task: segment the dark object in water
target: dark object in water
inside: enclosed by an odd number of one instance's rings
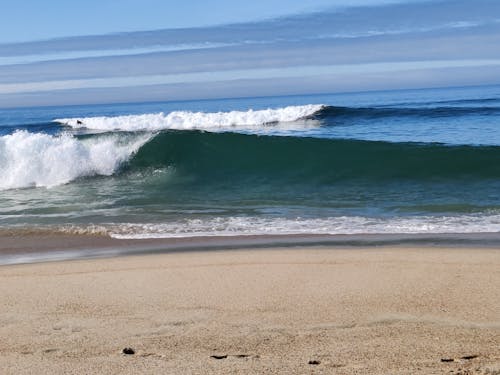
[[[84,123],[80,120],[78,120],[75,122],[79,125],[82,125]]]
[[[127,347],[122,350],[122,353],[127,355],[131,355],[135,354],[135,350],[131,348]]]
[[[320,363],[320,361],[316,360],[311,360],[307,363],[310,365],[319,365]]]

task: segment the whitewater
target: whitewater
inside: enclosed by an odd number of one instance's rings
[[[120,166],[144,144],[152,137],[150,136],[131,137],[127,139],[114,135],[107,136],[89,140],[80,140],[69,134],[54,136],[41,133],[30,133],[26,131],[18,131],[12,134],[0,137],[0,190],[17,188],[38,187],[51,187],[67,183],[81,177],[99,175],[109,176],[116,172]]]
[[[310,117],[321,110],[325,106],[312,104],[301,106],[288,106],[283,108],[256,110],[221,112],[212,113],[181,111],[174,111],[166,114],[162,112],[158,113],[108,117],[64,118],[53,121],[76,128],[82,128],[107,131],[141,131],[176,130],[205,130],[209,131],[232,130],[262,130],[279,126],[290,129],[303,127],[304,123],[295,125],[291,123]]]

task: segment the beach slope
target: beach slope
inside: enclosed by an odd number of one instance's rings
[[[500,251],[495,249],[451,248],[385,247],[359,248],[303,248],[207,251],[6,266],[0,267],[0,374],[50,373],[55,374],[261,373],[406,374],[500,374]],[[122,354],[123,348],[133,348],[134,354]]]

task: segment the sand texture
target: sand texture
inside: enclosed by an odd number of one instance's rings
[[[500,250],[463,248],[374,248],[311,248],[192,252],[9,266],[0,266],[0,374],[337,374],[500,374]],[[128,355],[120,353],[128,346],[136,353]]]

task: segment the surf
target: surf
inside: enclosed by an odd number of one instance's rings
[[[34,187],[51,187],[71,182],[78,178],[98,175],[105,176],[113,175],[136,151],[150,139],[151,135],[144,135],[129,137],[114,134],[84,139],[80,139],[70,134],[63,134],[55,136],[43,133],[31,133],[22,129],[11,134],[0,137],[0,190]]]
[[[258,181],[262,183],[292,183],[325,185],[354,180],[376,183],[386,181],[448,181],[496,179],[500,177],[500,146],[452,146],[440,144],[400,143],[284,136],[263,136],[248,134],[169,130],[155,133],[143,132],[114,132],[98,134],[74,135],[70,134],[52,135],[22,131],[0,137],[0,189],[35,187],[50,187],[69,183],[83,177],[119,175],[136,171],[167,168],[175,172],[175,176],[187,176],[195,181]]]
[[[54,122],[78,129],[83,128],[104,131],[148,131],[171,130],[206,130],[213,131],[242,128],[251,129],[263,129],[280,125],[286,128],[288,124],[291,128],[295,128],[292,123],[298,121],[311,118],[323,109],[324,105],[311,104],[302,106],[290,106],[273,109],[221,112],[205,112],[175,111],[167,113],[155,113],[135,115],[74,118],[65,118],[55,119]]]

